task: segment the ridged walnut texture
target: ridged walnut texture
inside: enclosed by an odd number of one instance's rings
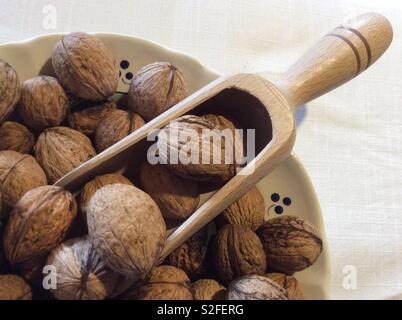
[[[219,284],[216,280],[210,279],[201,279],[193,283],[193,289],[194,299],[197,300],[224,300],[226,299],[227,289],[223,286]]]
[[[39,76],[25,81],[22,86],[21,93],[21,98],[17,108],[24,123],[30,128],[38,130],[43,130],[44,128],[58,126],[63,122],[67,115],[69,105],[67,96],[57,79],[47,76]]]
[[[7,63],[0,58],[0,126],[12,112],[14,108],[20,97],[20,85],[18,77],[16,71]]]
[[[164,217],[168,219],[177,220],[182,220],[188,218],[196,209],[199,203],[199,196],[198,183],[195,181],[187,180],[177,176],[165,165],[152,165],[145,161],[140,168],[140,181],[143,188],[155,201],[158,205]]]
[[[54,127],[45,130],[38,138],[35,147],[35,156],[38,162],[44,170],[50,182],[53,183],[97,154],[93,147],[89,138],[80,132],[66,127]]]
[[[26,192],[37,187],[47,184],[46,176],[43,170],[32,156],[26,154],[22,154],[15,151],[7,150],[5,151],[0,151],[0,189],[2,189],[3,199],[3,204],[10,207],[14,206]]]
[[[98,253],[113,270],[133,279],[143,278],[154,266],[160,256],[166,238],[166,226],[159,208],[149,195],[134,186],[119,184],[112,184],[103,187],[97,191],[90,201],[87,211],[87,221],[90,240]]]
[[[230,300],[288,300],[285,289],[278,284],[274,281],[263,276],[253,275],[237,278],[234,282],[233,280],[228,287],[228,292],[227,299]]]
[[[107,98],[113,94],[117,88],[119,77],[119,68],[115,58],[110,50],[102,41],[91,35],[81,32],[75,32],[64,36],[55,46],[52,57],[52,65],[59,80],[64,87],[80,98],[96,101],[102,100]]]
[[[4,233],[4,249],[7,259],[13,264],[22,262],[47,253],[61,242],[68,231],[76,215],[77,209],[76,203],[71,193],[60,187],[54,186],[42,186],[29,191],[21,199],[17,204],[10,215],[10,217]]]
[[[19,123],[10,121],[5,121],[0,127],[0,150],[12,150],[23,154],[30,153],[34,144],[34,137],[32,133],[23,125]]]
[[[255,274],[262,275],[266,272],[266,258],[262,244],[257,235],[247,227],[243,226],[231,225],[229,224],[220,229],[216,237],[214,246],[213,247],[213,259],[215,267],[215,270],[221,280],[226,284],[235,279],[242,276]]]
[[[166,62],[155,62],[141,68],[134,76],[131,82],[128,94],[128,105],[129,109],[140,114],[148,122],[185,98],[187,95],[186,83],[182,71],[171,64]]]
[[[301,271],[312,265],[317,259],[322,251],[322,242],[318,232],[315,227],[308,222],[300,218],[293,216],[283,216],[266,221],[257,231],[257,233],[262,241],[267,258],[267,265],[270,269],[290,275],[297,271]]]
[[[0,300],[32,300],[32,293],[31,288],[21,277],[14,275],[8,274],[10,275],[0,275]]]

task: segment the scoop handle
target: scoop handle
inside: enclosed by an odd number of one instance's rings
[[[290,104],[296,107],[304,104],[330,91],[352,79],[364,71],[376,61],[385,52],[392,42],[393,32],[390,22],[382,15],[375,13],[366,13],[339,26],[325,36],[293,65],[287,72],[282,75],[276,83],[278,87],[286,96]]]

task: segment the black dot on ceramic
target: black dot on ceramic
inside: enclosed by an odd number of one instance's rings
[[[131,80],[133,78],[133,74],[130,72],[129,72],[124,76],[129,80]]]
[[[280,197],[279,194],[275,193],[274,192],[271,196],[271,200],[275,202],[279,201]]]
[[[129,62],[126,60],[122,60],[120,63],[120,67],[123,69],[127,69],[129,66]]]
[[[287,206],[290,206],[292,202],[290,198],[289,197],[285,197],[283,200],[283,204]]]
[[[275,209],[274,209],[277,214],[282,214],[283,213],[283,209],[282,206],[276,206]]]

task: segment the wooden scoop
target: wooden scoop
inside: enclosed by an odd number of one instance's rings
[[[379,58],[390,45],[393,35],[392,28],[388,20],[379,14],[369,13],[358,17],[338,27],[325,36],[274,83],[253,74],[242,74],[221,77],[195,93],[116,144],[66,175],[55,184],[75,192],[96,175],[107,173],[126,166],[137,166],[139,159],[144,159],[148,145],[146,139],[148,135],[184,114],[211,111],[218,105],[226,107],[226,111],[241,121],[244,127],[256,129],[256,156],[247,166],[208,199],[182,224],[168,237],[160,262],[176,248],[213,219],[226,208],[240,197],[290,155],[295,139],[295,122],[294,113],[296,108],[347,82],[365,70]]]

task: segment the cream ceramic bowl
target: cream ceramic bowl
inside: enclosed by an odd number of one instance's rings
[[[323,219],[319,203],[310,179],[301,162],[296,156],[292,156],[273,172],[261,181],[257,186],[264,196],[266,207],[266,218],[271,218],[282,215],[295,215],[307,219],[318,228],[322,236],[324,244],[323,252],[316,263],[311,267],[304,271],[296,274],[297,279],[301,282],[305,289],[306,299],[328,299],[328,294],[330,270],[329,265],[329,254],[325,234]],[[123,93],[127,92],[132,75],[141,67],[149,63],[157,61],[169,61],[183,70],[188,83],[190,94],[220,76],[218,72],[202,65],[196,60],[182,53],[172,50],[150,41],[131,36],[112,34],[96,34],[102,41],[112,49],[120,65],[120,80],[118,91]],[[21,81],[25,80],[40,74],[52,74],[51,63],[49,59],[55,42],[60,39],[61,34],[42,36],[24,41],[0,45],[0,58],[11,64],[17,71]]]

